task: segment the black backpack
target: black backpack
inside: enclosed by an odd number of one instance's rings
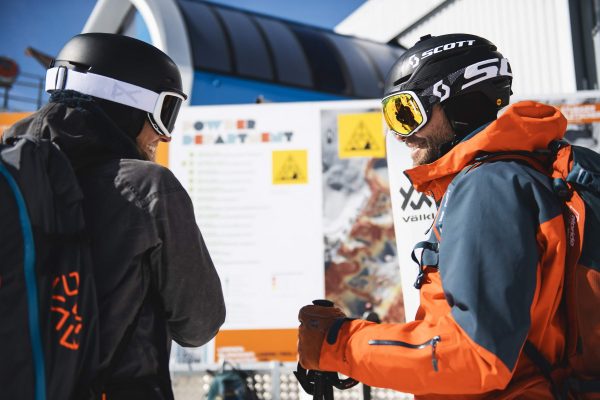
[[[251,372],[247,372],[236,368],[228,362],[224,362],[221,370],[213,373],[213,379],[210,385],[206,400],[259,400],[254,388],[254,380]]]
[[[96,374],[98,358],[98,314],[89,245],[86,238],[82,206],[83,196],[72,168],[66,156],[51,141],[25,136],[18,138],[8,138],[0,147],[0,399],[66,400],[87,397],[92,380]]]

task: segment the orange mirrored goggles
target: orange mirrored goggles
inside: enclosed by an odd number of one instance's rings
[[[427,123],[427,114],[421,102],[416,94],[411,91],[402,91],[390,95],[382,99],[383,112],[384,118],[389,128],[397,137],[408,137],[417,131]]]

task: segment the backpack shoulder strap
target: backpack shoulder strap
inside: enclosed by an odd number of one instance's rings
[[[573,155],[572,146],[560,141],[555,152],[555,157],[553,162],[551,175],[555,189],[560,186],[560,188],[557,192],[558,196],[564,201],[565,207],[564,212],[568,243],[566,266],[567,273],[572,272],[581,254],[583,246],[586,211],[585,203],[577,188],[577,176],[579,173],[573,173],[574,169]],[[566,290],[574,289],[567,287]]]
[[[17,205],[19,221],[23,238],[24,259],[23,266],[25,276],[28,313],[29,331],[31,347],[34,364],[34,374],[35,378],[34,383],[36,399],[46,399],[46,374],[39,314],[40,313],[38,297],[38,289],[36,275],[36,254],[33,233],[29,214],[27,208],[27,204],[16,180],[2,161],[2,157],[0,155],[0,174],[6,181],[14,196]]]
[[[475,162],[480,164],[486,162],[503,160],[520,162],[527,165],[543,174],[549,175],[550,171],[549,166],[549,159],[550,155],[549,152],[537,152],[515,151],[514,152],[506,151],[507,152],[487,153],[480,155],[474,159]]]

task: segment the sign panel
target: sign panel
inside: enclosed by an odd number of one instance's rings
[[[318,110],[312,106],[266,105],[193,107],[182,110],[173,140],[170,144],[170,167],[188,191],[195,207],[196,219],[222,281],[227,309],[227,319],[223,328],[228,330],[297,328],[297,309],[314,299],[324,297],[323,267],[322,212]]]
[[[384,321],[401,322],[405,320],[403,293],[395,237],[383,126],[378,101],[347,101],[314,103],[290,103],[209,107],[192,107],[182,110],[169,150],[169,165],[192,197],[197,221],[222,281],[227,309],[227,320],[214,342],[202,350],[177,349],[174,353],[177,359],[216,361],[223,358],[251,361],[271,360],[292,361],[296,358],[297,313],[300,307],[317,298],[328,297],[352,317],[361,317],[369,302]],[[280,344],[269,348],[260,347],[268,342]]]

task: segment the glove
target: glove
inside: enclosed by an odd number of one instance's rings
[[[308,370],[319,370],[319,365],[320,353],[323,342],[332,324],[338,319],[347,317],[338,307],[328,307],[313,305],[308,305],[301,308],[298,316],[300,323],[299,329],[298,344],[299,362],[302,367]]]

